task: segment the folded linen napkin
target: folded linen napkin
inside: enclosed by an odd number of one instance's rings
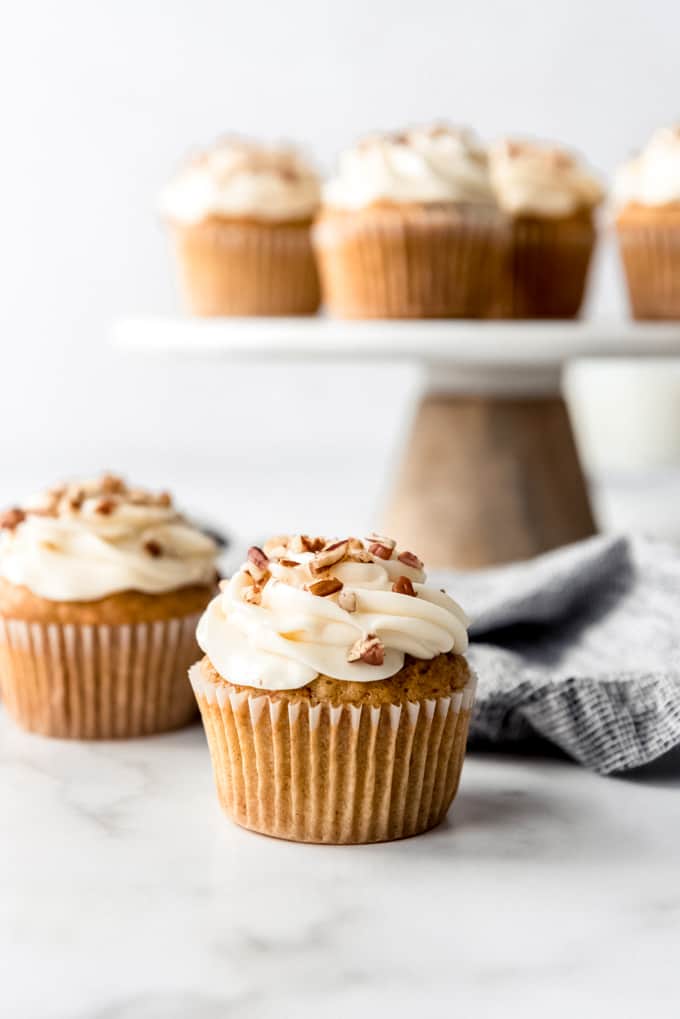
[[[476,712],[470,735],[470,745],[493,742],[506,747],[537,734],[555,744],[576,760],[603,774],[624,771],[648,763],[680,743],[680,550],[664,543],[641,539],[599,537],[563,548],[530,561],[472,573],[440,573],[438,579],[461,601],[472,620],[470,660],[479,675]]]

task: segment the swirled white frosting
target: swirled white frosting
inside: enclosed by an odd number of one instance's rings
[[[357,209],[381,202],[406,203],[460,203],[493,204],[486,153],[470,132],[442,127],[410,130],[402,134],[375,135],[367,138],[341,155],[337,175],[325,185],[323,194],[325,205],[339,209]]]
[[[282,147],[270,148],[228,138],[193,158],[163,190],[160,203],[162,213],[171,221],[188,224],[197,223],[210,216],[247,217],[269,221],[301,220],[313,217],[320,201],[320,184],[317,173],[292,149]]]
[[[97,482],[85,482],[71,487],[59,499],[41,497],[28,510],[24,520],[11,529],[0,530],[0,575],[13,584],[24,586],[38,596],[55,601],[88,601],[129,590],[153,594],[171,591],[186,586],[214,583],[217,550],[215,543],[180,516],[170,503],[158,501],[141,502],[147,493],[103,495]],[[84,494],[80,506],[72,505],[74,491]],[[51,501],[48,515],[44,508]]]
[[[506,140],[490,150],[490,171],[492,184],[498,203],[503,210],[512,215],[524,214],[551,217],[567,216],[581,209],[594,207],[602,198],[602,189],[593,174],[569,153],[561,149],[531,143]]]
[[[680,202],[680,125],[657,130],[641,153],[618,169],[615,175],[613,190],[615,204],[619,207],[629,203],[634,203],[649,206],[660,206]]]
[[[346,611],[338,602],[338,594],[322,597],[305,589],[314,580],[310,572],[311,553],[292,554],[287,551],[285,561],[299,563],[294,567],[272,560],[269,567],[272,576],[262,586],[259,605],[244,601],[244,594],[253,587],[247,563],[227,582],[223,582],[221,593],[209,604],[198,625],[197,636],[199,645],[219,674],[233,684],[272,690],[296,689],[309,683],[320,674],[344,681],[369,682],[393,676],[403,667],[405,655],[428,660],[443,652],[463,653],[467,647],[467,619],[462,609],[447,594],[426,585],[424,572],[401,564],[394,551],[389,561],[373,557],[371,562],[355,562],[345,559],[328,571],[343,584],[343,589],[356,597],[356,611]],[[348,660],[349,648],[371,633],[384,644],[384,662],[380,665]],[[412,581],[416,596],[393,592],[392,585],[403,575]]]

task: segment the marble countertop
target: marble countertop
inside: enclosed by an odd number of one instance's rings
[[[678,1014],[677,948],[680,941],[680,768],[659,769],[634,780],[600,778],[562,760],[471,755],[466,763],[460,793],[444,826],[427,835],[399,843],[362,847],[315,847],[278,842],[237,829],[220,812],[213,789],[208,755],[200,726],[148,740],[94,744],[50,741],[18,732],[0,712],[0,1014],[15,1019],[242,1019],[368,1016],[412,1017],[418,1013],[473,1016],[612,1016]]]

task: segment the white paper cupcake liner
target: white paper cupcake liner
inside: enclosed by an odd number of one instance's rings
[[[140,736],[176,728],[188,723],[195,716],[195,702],[185,674],[198,652],[194,634],[199,614],[167,620],[113,625],[42,623],[0,618],[0,690],[5,708],[23,728],[49,736],[85,739],[98,739]]]
[[[220,803],[239,825],[266,834],[295,841],[326,843],[359,843],[385,841],[414,835],[438,824],[445,816],[458,787],[476,683],[473,675],[464,688],[451,696],[393,705],[311,705],[306,701],[293,702],[232,690],[205,678],[199,663],[190,670],[190,678],[203,717]]]

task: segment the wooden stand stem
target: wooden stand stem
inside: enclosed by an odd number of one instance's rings
[[[428,395],[421,401],[391,505],[386,515],[384,530],[431,565],[472,568],[526,558],[593,534],[596,530],[565,404],[559,396],[505,397],[507,396]]]

